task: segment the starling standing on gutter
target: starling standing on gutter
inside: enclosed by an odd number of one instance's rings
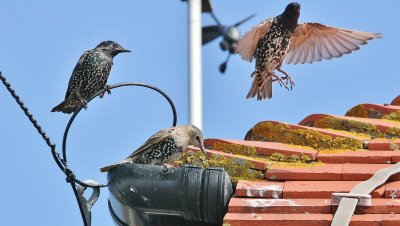
[[[151,137],[141,146],[124,160],[118,163],[100,168],[101,172],[107,172],[119,165],[126,163],[136,163],[147,164],[162,165],[172,163],[180,158],[183,151],[190,145],[200,148],[205,155],[203,140],[203,135],[200,129],[192,125],[185,125],[183,126],[178,126],[165,129],[158,132]]]

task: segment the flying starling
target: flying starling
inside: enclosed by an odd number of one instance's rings
[[[93,95],[104,88],[110,95],[110,88],[107,84],[107,80],[113,64],[113,58],[118,54],[124,52],[130,52],[129,50],[125,49],[118,44],[112,41],[103,41],[93,49],[85,52],[80,58],[74,69],[70,78],[66,94],[64,101],[52,109],[52,112],[61,112],[69,114],[75,112],[78,108],[82,106],[86,109],[87,107],[87,100]],[[104,92],[99,95],[101,99],[104,95]]]
[[[185,125],[183,126],[177,126],[161,130],[152,136],[142,145],[124,160],[118,163],[100,168],[101,172],[107,172],[111,169],[121,164],[134,162],[135,163],[147,164],[162,165],[172,163],[180,158],[183,151],[190,145],[192,145],[200,148],[205,155],[203,140],[203,135],[200,129],[192,125]]]
[[[282,14],[272,18],[264,20],[258,25],[254,27],[242,37],[238,44],[236,51],[244,60],[251,61],[256,58],[255,70],[251,75],[253,79],[252,85],[247,95],[247,98],[252,98],[256,96],[258,100],[272,97],[272,82],[278,81],[280,85],[291,89],[294,83],[290,76],[280,68],[284,59],[287,64],[310,63],[324,59],[339,58],[344,54],[348,54],[355,50],[358,50],[360,45],[366,44],[368,40],[375,38],[381,38],[380,34],[364,32],[339,28],[331,27],[318,23],[308,23],[298,24],[298,20],[300,13],[300,5],[297,3],[289,3]],[[286,77],[280,77],[275,74],[275,70],[283,73]]]

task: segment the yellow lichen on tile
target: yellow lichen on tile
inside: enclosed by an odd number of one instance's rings
[[[233,144],[221,142],[216,142],[213,146],[213,150],[226,152],[227,153],[235,154],[239,155],[252,156],[257,154],[256,148],[255,147],[238,144]]]
[[[357,137],[358,138],[366,140],[370,140],[371,138],[371,136],[367,134],[362,133],[358,133],[344,130],[335,129],[327,128],[323,128],[330,131],[332,131],[339,132],[345,134]]]
[[[394,127],[390,128],[385,132],[379,131],[376,126],[370,123],[362,122],[357,121],[353,120],[344,119],[331,117],[332,116],[328,116],[314,122],[314,126],[321,128],[328,128],[336,130],[342,130],[369,135],[372,139],[381,138],[396,138],[400,137],[400,129]]]
[[[395,111],[397,112],[391,112],[393,113],[383,115],[382,119],[383,118],[384,119],[391,120],[400,121],[400,111]]]
[[[291,147],[302,149],[310,150],[314,150],[314,148],[307,146],[300,145],[290,144],[285,144]]]
[[[386,133],[386,136],[384,137],[393,139],[397,138],[400,138],[400,128],[392,127],[388,129]]]
[[[364,109],[363,105],[359,104],[361,105],[358,105],[354,107],[347,111],[345,115],[348,116],[359,117],[364,118],[368,118],[368,113],[366,109]]]
[[[290,163],[286,162],[274,162],[272,163],[270,168],[301,168],[316,167],[321,166],[326,164],[320,161],[316,161],[316,162],[305,163],[301,162],[294,162]]]
[[[323,134],[319,132],[314,130],[300,129],[290,129],[290,126],[286,124],[278,124],[274,125],[269,122],[263,122],[258,124],[251,129],[252,136],[250,138],[254,140],[264,141],[265,140],[275,142],[305,146],[308,146],[318,150],[323,149],[351,149],[353,150],[362,148],[363,144],[361,141],[355,139],[349,138],[332,138],[331,136]]]
[[[240,179],[252,180],[257,179],[263,179],[264,175],[262,171],[253,170],[254,166],[251,162],[243,159],[235,158],[227,158],[221,155],[212,155],[209,159],[205,159],[204,155],[200,152],[194,152],[190,150],[185,153],[183,153],[181,159],[178,161],[176,163],[182,166],[186,164],[190,164],[204,168],[211,167],[221,167],[225,169],[230,176],[232,182],[235,183]]]
[[[318,153],[323,154],[339,154],[347,152],[351,152],[358,151],[360,152],[367,151],[366,149],[348,150],[344,149],[323,149],[318,151],[320,152]]]
[[[288,156],[285,155],[280,153],[274,153],[269,156],[259,155],[257,153],[255,148],[251,146],[242,145],[238,144],[233,144],[220,142],[216,142],[213,146],[212,149],[214,150],[233,154],[249,160],[259,160],[267,163],[278,162],[283,162],[294,163],[299,162],[306,163],[311,161],[309,157],[307,155],[301,154],[300,156],[295,154]],[[303,147],[305,146],[300,146]]]

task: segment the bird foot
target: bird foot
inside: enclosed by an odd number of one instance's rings
[[[109,85],[105,85],[104,89],[110,96],[111,92],[111,86]],[[103,98],[105,93],[106,92],[101,92],[99,95],[100,98]]]
[[[284,71],[280,68],[280,65],[277,69],[277,70],[285,75],[285,77],[282,77],[280,78],[286,81],[285,83],[287,87],[288,86],[290,82],[290,89],[291,91],[294,85],[295,87],[295,84],[292,79],[289,75],[289,74]]]
[[[285,83],[283,79],[283,78],[280,77],[275,74],[273,74],[274,79],[273,77],[272,82],[278,81],[279,84],[282,88],[282,86],[289,90],[289,87],[287,86],[287,82]]]
[[[286,81],[285,83],[287,87],[290,83],[290,89],[291,91],[294,85],[295,87],[295,84],[291,77],[290,76],[286,74],[286,75],[287,76],[283,77],[280,78]]]
[[[175,167],[174,166],[170,164],[165,163],[160,166],[163,166],[163,172],[168,173],[170,172],[171,168]]]
[[[87,108],[87,101],[83,99],[80,99],[82,105],[85,110],[87,110],[88,106]]]

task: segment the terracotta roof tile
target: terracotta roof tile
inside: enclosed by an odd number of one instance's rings
[[[248,131],[244,140],[208,139],[204,141],[207,148],[220,150],[207,150],[208,155],[217,154],[230,158],[246,159],[250,161],[254,161],[255,169],[263,170],[261,176],[265,175],[265,180],[261,181],[239,180],[234,197],[230,200],[228,212],[223,221],[231,226],[240,225],[250,226],[255,225],[330,225],[333,214],[337,209],[337,205],[331,205],[331,199],[332,193],[348,193],[358,184],[368,179],[379,170],[400,162],[400,122],[399,118],[400,106],[392,106],[395,104],[400,105],[400,95],[390,105],[370,104],[369,103],[357,105],[349,110],[346,117],[326,114],[313,114],[303,119],[298,125],[272,121],[264,121],[257,124]],[[384,184],[375,189],[372,193],[371,206],[357,206],[356,210],[350,225],[366,226],[371,225],[400,225],[400,178],[400,174],[393,176]],[[228,152],[236,153],[240,151],[251,152],[251,156],[235,155]],[[309,158],[303,159],[289,157],[303,154]]]
[[[346,116],[351,116],[365,118],[375,118],[379,119],[383,118],[389,114],[392,113],[399,112],[400,110],[400,106],[389,105],[375,104],[361,104],[352,108],[347,111]]]
[[[266,171],[266,179],[271,180],[281,180],[279,181],[285,180],[289,181],[290,180],[309,180],[334,181],[341,180],[342,174],[343,164],[327,164],[325,165],[312,167],[302,168],[272,168]]]
[[[400,139],[389,139],[391,140],[385,139],[376,139],[368,142],[368,149],[371,150],[399,150],[400,143]]]
[[[291,145],[273,142],[250,141],[234,140],[212,139],[205,139],[204,142],[205,146],[212,146],[216,143],[221,143],[236,144],[254,147],[257,152],[257,154],[269,156],[275,153],[280,153],[289,156],[294,154],[299,155],[303,154],[308,156],[311,160],[315,160],[318,153],[318,151],[312,148],[295,146]]]
[[[319,153],[317,159],[325,163],[355,163],[376,164],[380,164],[378,163],[385,164],[392,163],[392,157],[394,152],[392,151],[347,151],[347,152],[327,154],[323,153]],[[400,153],[398,156],[400,161]]]
[[[385,191],[384,196],[387,198],[393,198],[391,199],[397,198],[395,199],[400,198],[400,181],[395,181],[387,183],[385,187]],[[399,200],[398,202],[400,202]]]
[[[391,103],[391,105],[395,105],[400,106],[400,95],[398,96],[394,99],[393,100]]]
[[[362,181],[286,181],[285,184],[283,194],[283,198],[304,198],[302,199],[311,198],[313,199],[318,198],[323,198],[330,199],[333,192],[334,193],[347,193],[355,186]],[[371,194],[372,197],[379,197],[379,198],[383,196],[385,187],[382,186],[374,190]]]
[[[381,226],[398,226],[400,223],[400,215],[398,214],[383,214],[382,217],[382,222]]]
[[[347,180],[356,181],[363,181],[368,179],[376,172],[381,169],[391,166],[390,164],[344,164],[343,170],[342,173],[342,180],[349,181]],[[400,179],[400,175],[398,174],[390,177],[389,180],[398,180]]]
[[[228,224],[230,226],[244,226],[242,225],[251,226],[278,225],[293,226],[308,226],[312,225],[319,226],[329,226],[332,219],[332,214],[267,214],[245,213],[226,213],[224,220],[224,224]]]
[[[274,198],[281,198],[282,196],[284,186],[284,182],[268,181],[250,181],[240,180],[236,187],[236,191],[235,196],[252,197]]]
[[[359,122],[366,123],[376,126],[376,129],[382,132],[386,132],[389,129],[393,127],[396,128],[400,128],[400,122],[385,120],[369,118],[364,118],[345,116],[341,116],[325,114],[312,114],[303,119],[299,124],[302,125],[307,125],[314,122],[318,121],[326,117],[330,117],[347,120]]]
[[[332,212],[331,207],[331,199],[274,199],[242,198],[231,198],[229,205],[229,213],[271,213],[284,214],[291,213],[289,214],[298,213],[320,213],[327,214]]]

